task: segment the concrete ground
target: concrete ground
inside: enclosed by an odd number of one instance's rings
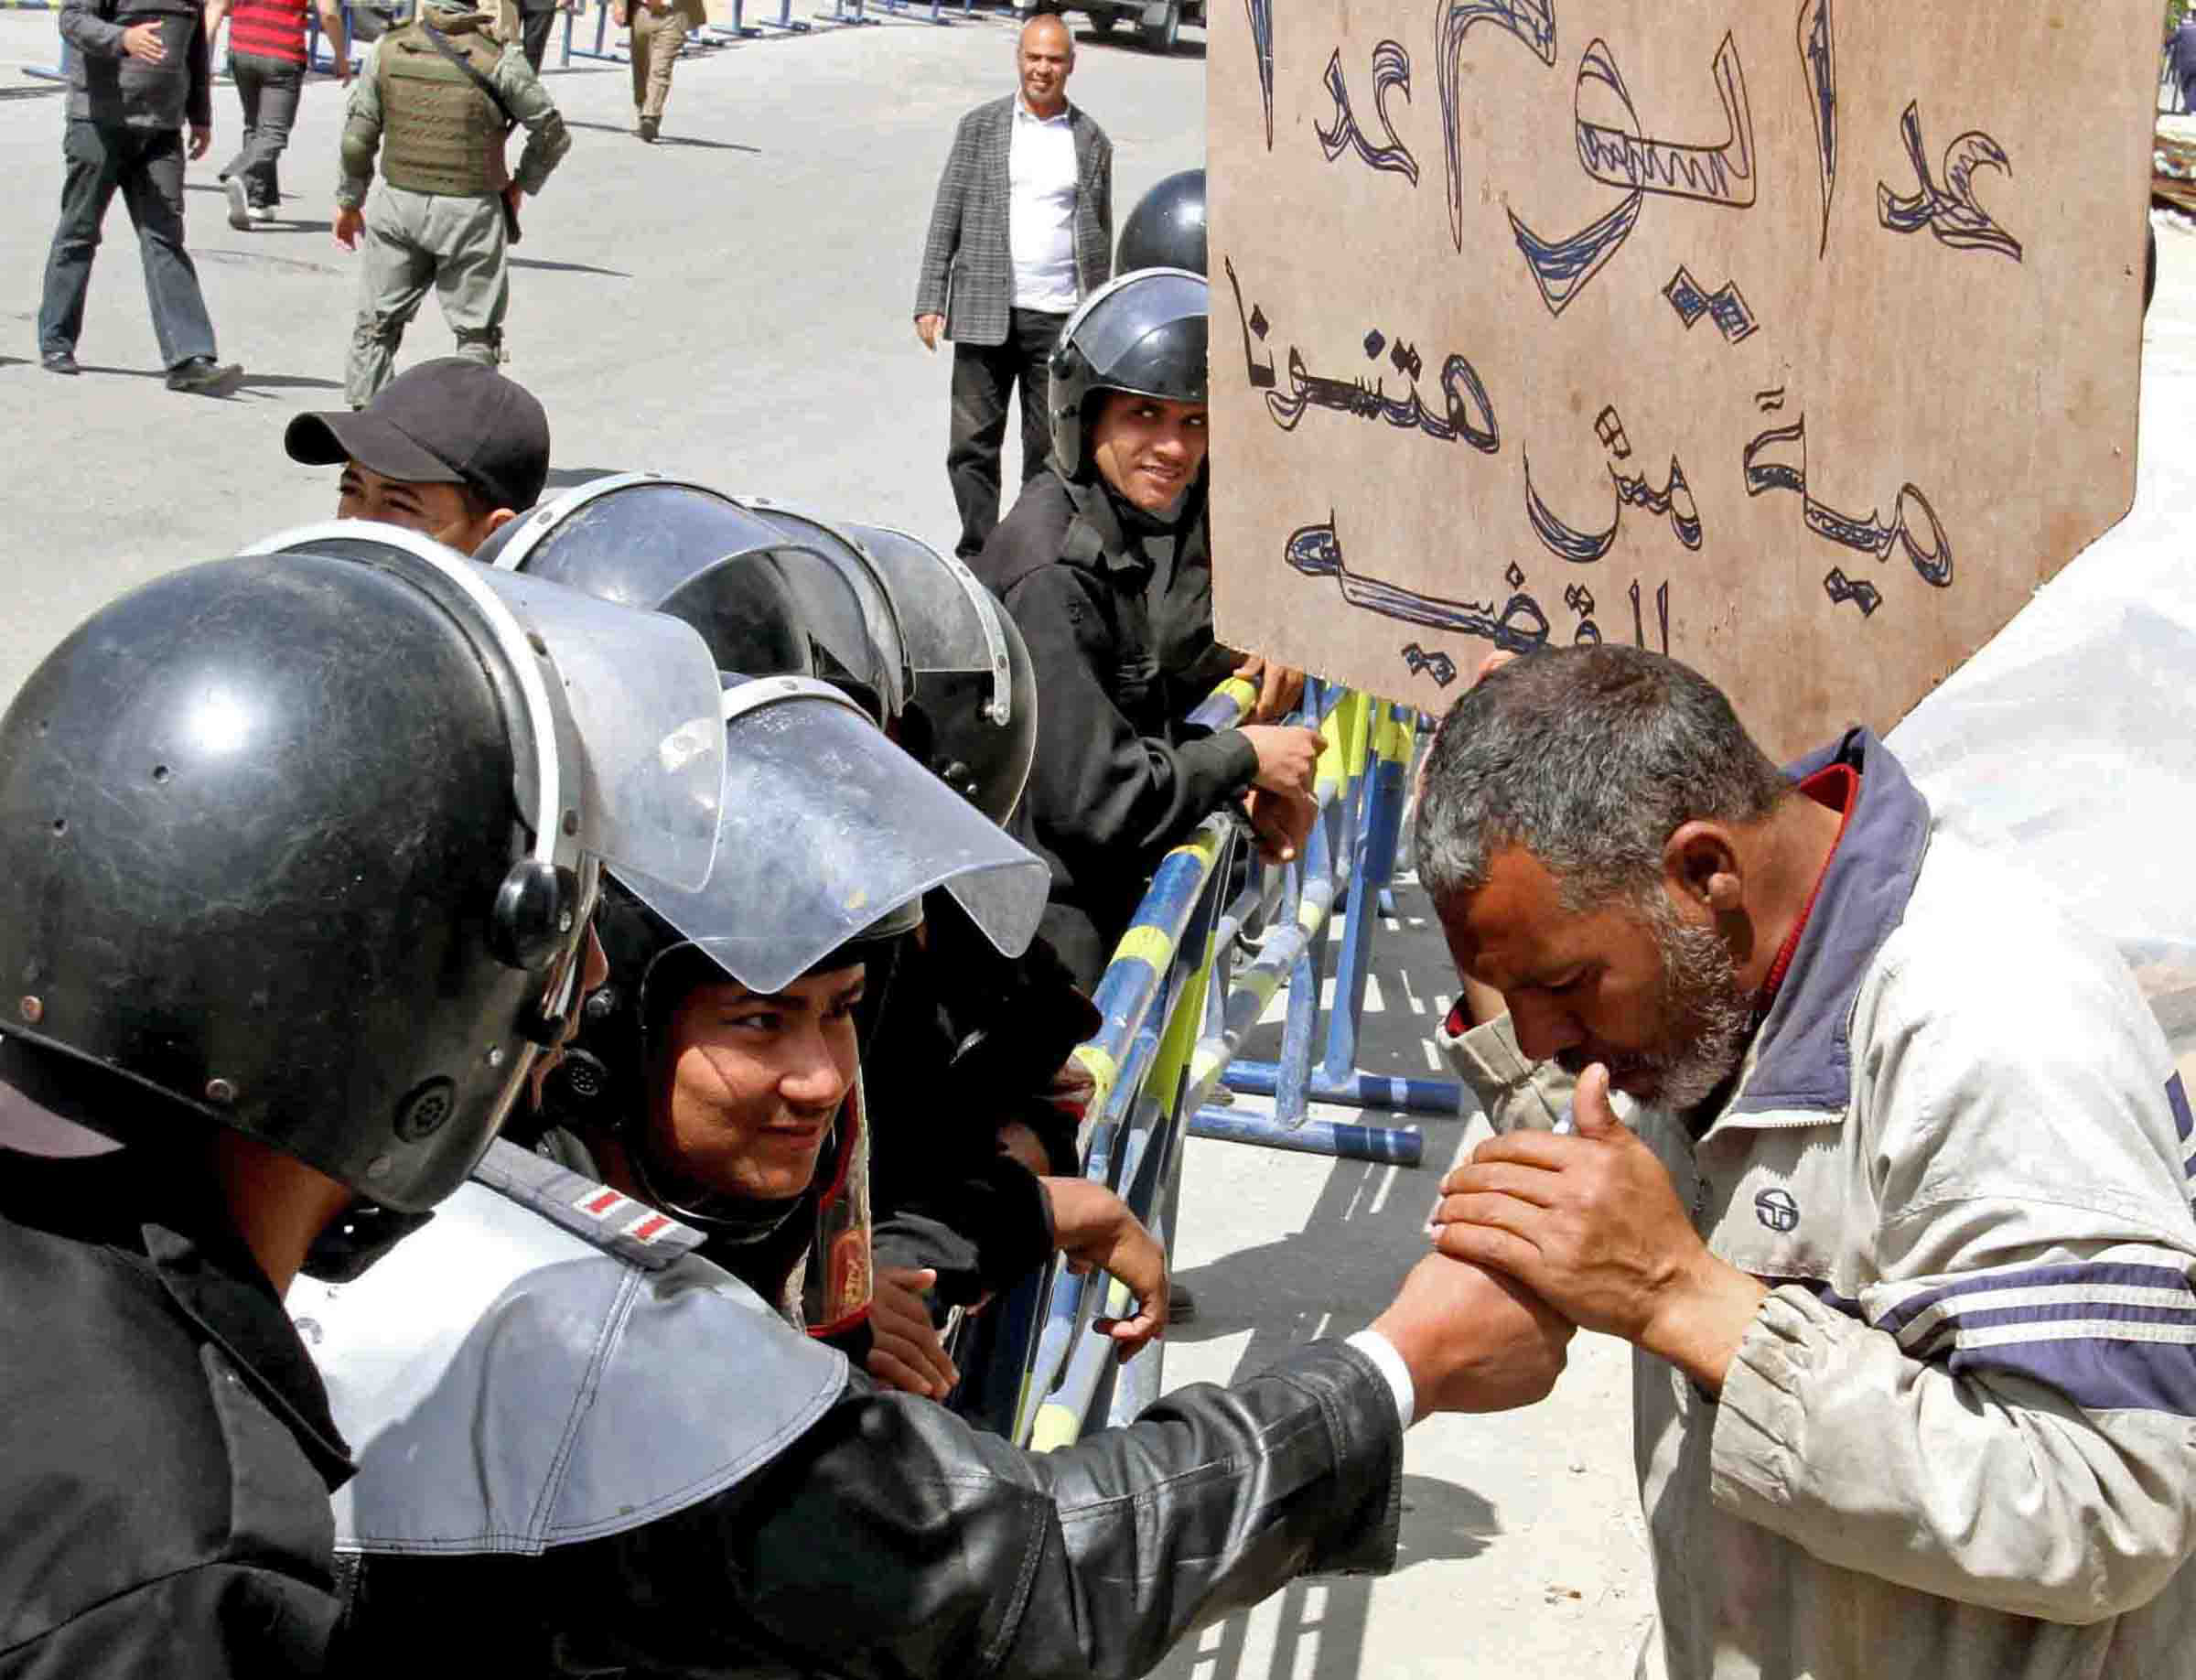
[[[920,350],[909,323],[914,272],[936,175],[958,113],[1009,87],[1010,27],[984,21],[943,29],[905,24],[754,41],[680,65],[662,146],[632,140],[625,70],[594,63],[554,75],[551,86],[576,128],[575,151],[528,219],[514,273],[510,371],[544,399],[555,428],[557,482],[644,467],[952,540],[954,521],[943,473],[946,364]],[[56,59],[51,15],[0,11],[0,170],[18,207],[0,226],[0,264],[14,325],[0,362],[9,545],[0,564],[0,700],[58,635],[104,599],[152,575],[333,510],[334,472],[289,464],[279,434],[294,411],[338,404],[357,262],[328,237],[341,100],[331,82],[312,85],[285,167],[286,221],[266,233],[229,231],[212,172],[238,137],[233,92],[218,88],[216,154],[190,172],[192,242],[225,354],[246,364],[247,385],[228,403],[172,396],[162,389],[126,220],[113,212],[80,354],[92,372],[63,382],[37,368],[32,322],[59,186],[60,100],[17,68]],[[1357,1680],[1626,1673],[1650,1607],[1631,1476],[1626,1352],[1602,1339],[1581,1338],[1556,1396],[1524,1415],[1430,1421],[1409,1442],[1404,1567],[1388,1580],[1303,1585],[1194,1639],[1160,1671],[1171,1680]],[[1255,1370],[1294,1341],[1364,1324],[1424,1247],[1419,1226],[1464,1123],[1434,1120],[1420,1172],[1191,1143],[1178,1260],[1200,1315],[1169,1337],[1169,1384]],[[1201,161],[1202,41],[1169,59],[1085,39],[1072,91],[1114,137],[1119,213],[1157,177]],[[1414,888],[1378,948],[1363,1060],[1380,1071],[1433,1072],[1426,1036],[1446,1007],[1452,975]],[[2196,436],[2196,241],[2179,223],[2160,231],[2161,289],[2150,328],[2146,460]],[[406,359],[447,352],[450,341],[431,304],[412,331]],[[1246,1053],[1274,1054],[1271,1030]]]

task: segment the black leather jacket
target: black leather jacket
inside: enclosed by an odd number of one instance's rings
[[[351,1473],[320,1383],[274,1292],[210,1199],[191,1194],[202,1168],[142,1147],[99,1158],[56,1161],[0,1149],[0,1675],[9,1680],[155,1675],[183,1680],[319,1674],[336,1619],[328,1492]]]
[[[368,1556],[358,1571],[343,1640],[344,1672],[382,1680],[437,1675],[823,1675],[865,1680],[1122,1680],[1146,1673],[1190,1630],[1263,1599],[1299,1574],[1383,1572],[1394,1564],[1403,1438],[1391,1391],[1365,1356],[1340,1343],[1316,1343],[1233,1388],[1196,1386],[1168,1395],[1136,1424],[1047,1456],[1021,1452],[929,1402],[879,1390],[858,1374],[820,1420],[762,1471],[717,1496],[622,1535],[551,1549],[536,1557]]]
[[[1040,696],[1035,763],[1012,832],[1048,860],[1054,880],[1043,932],[1085,988],[1095,985],[1166,848],[1181,843],[1203,818],[1248,789],[1258,769],[1254,749],[1240,731],[1195,732],[1181,727],[1186,695],[1167,662],[1209,671],[1210,567],[1204,557],[1201,518],[1186,514],[1181,533],[1157,538],[1131,534],[1103,487],[1068,483],[1051,468],[1031,479],[973,568],[1002,599],[1028,644]],[[1168,575],[1155,584],[1164,557]]]

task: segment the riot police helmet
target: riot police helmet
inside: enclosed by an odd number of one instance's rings
[[[716,867],[705,889],[690,891],[630,869],[612,870],[600,922],[610,977],[584,1007],[573,1053],[551,1084],[552,1118],[618,1125],[641,1111],[650,1060],[667,1012],[699,979],[727,978],[763,996],[778,993],[801,975],[856,962],[920,924],[923,894],[944,886],[994,947],[1011,955],[1028,948],[1044,910],[1050,878],[1046,866],[900,749],[835,686],[802,676],[727,676],[722,701],[726,738],[723,818]]]
[[[902,747],[996,823],[1006,824],[1021,796],[1035,756],[1037,700],[1034,670],[1024,639],[1010,614],[963,563],[899,530],[858,524],[847,528],[885,578],[901,629],[910,665],[911,689],[897,736]]]
[[[93,613],[37,667],[0,721],[0,957],[11,977],[3,1075],[30,1066],[43,1105],[127,1145],[177,1142],[196,1120],[231,1128],[303,1161],[386,1209],[424,1211],[463,1180],[576,1007],[582,943],[604,859],[707,883],[723,784],[716,676],[705,647],[687,625],[519,579],[497,579],[416,533],[354,522],[314,528],[156,579]]]
[[[896,717],[907,695],[906,661],[884,588],[854,548],[821,523],[749,507],[711,487],[648,472],[608,475],[576,486],[498,530],[475,554],[481,563],[568,586],[609,600],[668,613],[693,624],[709,645],[721,669],[758,674],[813,675],[837,684],[882,722]]]
[[[1125,222],[1118,244],[1114,272],[1121,275],[1149,268],[1172,268],[1204,275],[1208,274],[1206,179],[1203,168],[1181,171],[1163,178],[1140,199]]]
[[[1064,325],[1050,362],[1051,424],[1055,459],[1071,480],[1087,483],[1096,470],[1089,440],[1097,404],[1106,392],[1139,394],[1179,403],[1201,404],[1207,401],[1208,287],[1202,275],[1173,268],[1155,268],[1118,276],[1087,298]]]

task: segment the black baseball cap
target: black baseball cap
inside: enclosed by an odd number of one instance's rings
[[[284,442],[289,458],[306,465],[329,465],[353,460],[385,478],[404,482],[465,484],[493,507],[522,512],[535,506],[546,484],[550,457],[550,434],[545,412],[533,393],[482,363],[458,356],[423,361],[397,376],[361,410],[300,414],[288,422]]]

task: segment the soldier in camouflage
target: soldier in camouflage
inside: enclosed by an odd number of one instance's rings
[[[503,359],[501,325],[508,304],[507,249],[522,197],[536,194],[571,144],[565,122],[520,49],[498,46],[492,35],[494,14],[425,0],[414,19],[379,42],[371,69],[354,84],[347,111],[334,235],[347,250],[365,244],[359,307],[347,364],[346,397],[353,408],[363,406],[390,378],[402,335],[432,285],[457,339],[457,354],[493,366]],[[515,175],[505,164],[506,137],[519,125],[528,135]],[[381,189],[367,202],[378,150],[382,178]]]

